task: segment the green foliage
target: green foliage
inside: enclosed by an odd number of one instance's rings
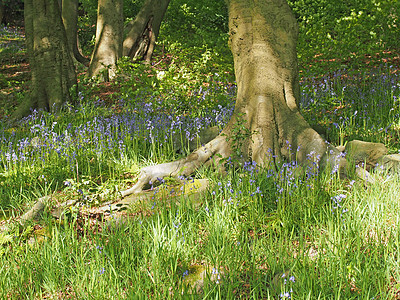
[[[233,80],[231,72],[223,72],[226,62],[221,62],[219,55],[215,50],[195,47],[181,50],[182,45],[170,45],[170,53],[164,57],[157,53],[154,59],[153,65],[148,65],[138,62],[133,62],[126,58],[122,58],[118,64],[119,69],[115,84],[120,87],[120,96],[125,99],[141,99],[146,96],[151,97],[162,98],[162,101],[155,101],[151,104],[155,109],[159,109],[169,111],[176,113],[188,114],[201,116],[204,111],[216,108],[218,105],[226,106],[232,103],[232,99],[229,90],[233,86],[228,83]],[[196,102],[196,108],[192,105]],[[179,54],[175,52],[180,49]]]
[[[226,137],[226,139],[230,144],[232,148],[233,153],[232,158],[235,163],[237,162],[241,163],[243,159],[242,150],[245,143],[253,142],[252,138],[251,140],[252,135],[256,133],[256,131],[252,131],[246,126],[247,122],[245,118],[245,113],[238,113],[236,116],[236,121],[233,126],[231,131],[231,135]]]
[[[9,234],[1,233],[0,236],[0,246],[1,246],[11,243],[13,239],[13,236]]]
[[[0,268],[0,291],[14,299],[23,294],[32,298],[63,294],[66,298],[69,294],[79,298],[111,298],[116,294],[129,298],[150,296],[157,299],[177,298],[201,291],[202,295],[218,298],[223,294],[236,299],[250,294],[255,298],[274,299],[285,294],[297,299],[331,299],[339,296],[348,299],[380,297],[390,298],[397,290],[389,281],[398,279],[397,263],[399,230],[394,226],[397,219],[393,212],[399,209],[398,202],[388,200],[397,195],[399,178],[395,176],[366,189],[363,183],[340,181],[329,173],[318,177],[292,177],[292,172],[299,166],[285,165],[275,174],[257,168],[256,164],[249,164],[241,174],[229,174],[223,178],[213,177],[215,185],[196,209],[191,199],[180,199],[179,204],[172,201],[167,205],[161,200],[146,210],[138,205],[121,227],[108,227],[84,220],[78,206],[71,213],[71,222],[54,223],[49,220],[42,224],[42,231],[30,226],[20,234],[1,235],[0,261],[6,268]],[[36,242],[27,245],[32,236]]]
[[[98,1],[90,0],[82,0],[81,2],[80,0],[81,15],[86,15],[88,21],[89,19],[94,26],[96,23],[97,13]],[[124,1],[124,14],[125,18],[131,19],[134,18],[139,11],[141,7],[144,2],[144,0],[133,0],[129,1]]]
[[[311,68],[315,71],[315,67],[321,67],[321,63],[309,65],[311,61],[324,61],[333,60],[336,68],[349,63],[354,63],[357,68],[365,55],[383,55],[382,50],[397,49],[397,42],[400,38],[398,25],[400,21],[400,2],[391,0],[335,1],[320,0],[316,1],[302,0],[288,1],[296,15],[300,28],[299,51],[300,60],[304,67]]]
[[[3,88],[8,87],[8,80],[6,76],[2,74],[0,74],[0,88]]]
[[[119,215],[111,213],[112,226],[85,212],[82,206],[71,206],[62,222],[56,222],[45,212],[45,222],[34,221],[22,232],[16,229],[0,235],[0,292],[11,299],[32,298],[89,298],[102,299],[125,298],[194,298],[200,284],[204,298],[217,298],[294,299],[392,299],[398,290],[399,265],[398,187],[400,183],[398,176],[382,176],[374,186],[348,179],[340,180],[328,170],[316,177],[316,169],[304,170],[294,163],[280,164],[274,172],[245,161],[240,169],[230,169],[223,177],[206,169],[194,175],[207,177],[211,183],[210,190],[194,200],[189,195],[173,198],[161,188],[152,190],[154,198],[148,203],[135,203],[120,227],[117,222]],[[109,194],[109,201],[116,198],[116,191],[131,187],[140,166],[177,159],[171,135],[189,136],[203,126],[223,125],[225,121],[199,122],[219,114],[234,101],[235,89],[231,55],[227,46],[227,14],[223,1],[171,1],[152,64],[146,65],[123,59],[119,61],[119,73],[115,82],[101,85],[89,80],[80,80],[81,88],[75,107],[68,103],[58,115],[36,112],[12,129],[0,123],[0,201],[6,217],[21,214],[32,200],[54,191],[54,201],[77,200],[88,205],[101,203],[100,194]],[[396,46],[394,41],[398,2],[380,1],[303,1],[293,1],[301,31],[299,53],[303,67],[313,64],[308,72],[320,72],[311,78],[302,76],[303,113],[309,122],[327,126],[328,138],[334,143],[355,138],[384,142],[392,148],[399,148],[400,117],[398,78],[393,69],[385,68],[370,72],[365,68],[355,74],[348,71],[326,74],[327,63],[314,59],[315,54],[322,54],[321,59],[352,56],[360,62],[363,54]],[[95,1],[82,1],[86,14],[81,17],[83,41],[90,42],[94,33]],[[252,134],[239,116],[230,139],[237,157],[243,144]],[[126,3],[126,15],[140,7],[138,0]],[[11,80],[0,78],[1,83],[10,85]],[[158,120],[174,120],[169,124]],[[169,185],[177,184],[166,178]],[[185,119],[191,127],[185,128]]]
[[[90,56],[92,50],[94,45],[95,38],[95,34],[97,19],[97,11],[98,1],[90,0],[81,0],[80,3],[80,11],[78,24],[80,41],[82,47],[85,54]],[[123,13],[126,21],[127,22],[131,20],[136,16],[140,9],[144,1],[145,0],[132,0],[130,1],[124,1],[124,9]]]
[[[349,71],[338,71],[318,79],[305,80],[302,84],[302,114],[310,124],[316,124],[325,129],[325,135],[327,139],[335,144],[343,145],[345,141],[356,139],[384,143],[395,151],[400,148],[399,123],[400,109],[398,101],[400,94],[398,79],[393,67],[382,67],[371,71],[358,71],[353,73]]]
[[[199,46],[203,45],[214,48],[219,47],[226,47],[228,27],[228,19],[227,8],[224,1],[214,1],[210,0],[200,1],[191,0],[187,1],[183,0],[177,0],[170,3],[168,10],[163,22],[161,35],[171,41],[177,41],[182,40],[181,36],[192,37],[189,39],[185,39],[185,43],[190,43],[186,46]]]
[[[217,72],[220,76],[221,69],[230,74],[229,80],[233,81],[232,77],[233,73],[233,61],[231,53],[228,47],[228,20],[227,7],[223,1],[189,1],[180,0],[171,2],[168,9],[161,26],[160,35],[158,42],[159,46],[156,50],[163,49],[174,56],[171,66],[170,73],[176,72],[173,76],[179,76],[182,80],[186,80],[186,84],[179,85],[187,85],[187,81],[192,81],[188,77],[189,74],[196,74],[196,80],[202,80],[207,82],[207,77]],[[190,60],[190,58],[197,58],[197,61]],[[182,69],[182,61],[184,64],[185,69]]]
[[[9,25],[22,24],[24,12],[24,4],[22,0],[1,0],[4,9],[3,20],[0,20],[0,22]]]

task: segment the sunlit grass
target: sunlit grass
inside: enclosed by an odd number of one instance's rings
[[[128,298],[134,295],[161,298],[175,298],[184,293],[200,291],[213,297],[219,296],[264,298],[289,295],[293,298],[330,299],[340,296],[347,299],[364,299],[378,296],[389,299],[395,291],[398,278],[398,200],[399,177],[391,176],[366,189],[363,182],[346,181],[341,182],[329,175],[309,178],[296,188],[283,191],[276,185],[276,176],[264,171],[245,170],[239,180],[234,173],[224,178],[215,178],[216,184],[198,207],[194,207],[190,199],[162,207],[160,202],[144,215],[133,212],[122,227],[108,228],[99,221],[96,226],[82,216],[54,224],[50,219],[42,224],[49,234],[40,240],[38,235],[33,235],[38,241],[30,246],[23,238],[16,235],[12,248],[4,247],[1,290],[12,298],[45,296],[86,298],[90,295],[96,298]],[[286,166],[282,174],[291,174],[292,166]]]
[[[46,210],[41,221],[33,221],[22,228],[16,227],[0,235],[0,294],[10,299],[28,298],[125,299],[141,298],[170,299],[188,298],[317,299],[394,299],[399,290],[399,175],[376,174],[376,184],[370,185],[351,177],[341,180],[329,170],[317,174],[316,168],[300,176],[296,163],[283,164],[276,170],[263,170],[251,161],[239,169],[231,169],[223,176],[206,169],[200,170],[194,177],[207,177],[211,183],[207,192],[197,195],[172,197],[162,188],[152,190],[154,198],[137,203],[120,219],[119,214],[111,215],[111,221],[104,220],[101,215],[89,215],[84,207],[97,206],[117,196],[117,192],[131,185],[140,167],[176,159],[187,154],[185,149],[177,149],[174,139],[194,138],[199,130],[215,125],[222,128],[232,112],[236,87],[223,72],[209,76],[205,85],[199,70],[208,64],[200,65],[187,87],[182,87],[184,69],[165,70],[163,79],[155,79],[151,69],[127,64],[122,73],[130,79],[118,83],[122,93],[115,96],[113,106],[107,105],[101,97],[93,97],[96,91],[88,84],[81,91],[76,105],[67,104],[58,115],[35,111],[15,128],[0,124],[0,218],[17,217],[40,196],[52,194],[54,203],[78,198],[78,204],[68,210],[63,220],[55,220]],[[365,72],[352,79],[346,70],[329,76],[302,78],[302,112],[310,123],[325,126],[327,139],[337,146],[355,138],[383,142],[394,152],[398,148],[399,104],[400,91],[398,76],[385,67],[379,72]],[[132,83],[143,80],[143,87],[132,89]],[[97,195],[109,192],[107,200],[98,200]],[[189,184],[196,178],[186,178],[185,184]],[[139,67],[143,72],[136,78]]]

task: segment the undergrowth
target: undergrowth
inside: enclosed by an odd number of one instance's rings
[[[209,190],[200,194],[173,196],[169,189],[178,188],[177,181],[166,179],[167,190],[153,185],[152,198],[136,203],[122,216],[112,212],[108,222],[99,214],[90,214],[86,208],[99,206],[118,197],[118,192],[132,185],[140,167],[173,160],[188,154],[190,143],[201,130],[214,126],[222,129],[233,113],[236,89],[225,29],[226,12],[213,16],[201,10],[206,6],[212,10],[212,0],[187,6],[177,0],[167,16],[152,65],[147,65],[121,60],[115,82],[100,84],[80,78],[80,96],[72,103],[67,103],[58,115],[34,111],[15,128],[0,123],[0,201],[2,224],[26,210],[39,197],[52,194],[50,206],[76,198],[78,204],[68,209],[63,220],[56,220],[46,210],[41,221],[33,221],[22,228],[16,227],[0,234],[0,294],[9,299],[69,299],[197,298],[308,299],[394,299],[399,296],[399,176],[381,173],[375,184],[366,184],[351,177],[341,181],[330,169],[320,173],[316,167],[300,173],[296,163],[283,163],[274,170],[260,168],[253,162],[241,162],[241,168],[229,168],[224,177],[204,167],[190,178],[184,178],[184,186],[195,187],[201,177],[209,180]],[[342,61],[332,69],[312,55],[304,40],[300,42],[302,113],[309,123],[320,128],[326,139],[334,145],[342,145],[352,138],[384,143],[393,154],[399,150],[400,89],[398,67],[389,63],[370,68],[355,69]],[[342,18],[336,30],[343,34],[343,23],[369,19],[362,13],[348,11],[348,19]],[[243,138],[253,133],[241,131],[240,124],[234,141],[239,148]],[[2,38],[15,39],[15,31],[2,27]],[[17,84],[15,80],[2,76],[0,82],[7,88]],[[308,32],[305,36],[314,44],[323,38]],[[183,31],[199,39],[182,40]],[[354,59],[364,63],[365,57],[355,53]],[[208,22],[216,26],[206,29],[200,25]],[[21,91],[17,89],[15,99],[22,101]],[[2,53],[21,50],[6,48]],[[382,45],[389,47],[390,43],[382,39]],[[332,46],[340,42],[333,36]],[[330,50],[324,57],[337,53]],[[376,43],[369,48],[375,52]],[[360,48],[368,43],[363,39]]]

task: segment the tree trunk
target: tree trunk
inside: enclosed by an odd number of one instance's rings
[[[272,161],[293,160],[303,162],[308,159],[317,160],[326,152],[327,146],[323,139],[309,125],[300,114],[298,109],[299,87],[296,48],[298,32],[296,20],[290,8],[285,0],[256,1],[240,0],[228,0],[229,12],[230,47],[234,58],[235,73],[238,89],[234,116],[223,131],[228,137],[234,134],[238,117],[245,119],[246,131],[254,134],[242,143],[241,151],[243,155],[265,165]]]
[[[88,72],[88,76],[91,77],[102,75],[102,80],[107,81],[115,77],[117,60],[121,57],[122,53],[123,25],[123,0],[99,0],[98,5],[95,47],[92,56]]]
[[[73,96],[71,93],[73,87],[77,85],[77,80],[73,63],[68,47],[65,30],[62,22],[58,4],[56,1],[39,0],[26,0],[24,3],[26,42],[30,64],[32,77],[32,90],[29,99],[17,109],[13,118],[19,118],[28,114],[31,108],[37,108],[46,110],[55,111],[59,109],[65,101],[72,100]]]
[[[150,62],[153,52],[156,40],[158,36],[161,23],[170,1],[171,0],[146,0],[142,8],[134,20],[129,23],[125,29],[126,37],[123,43],[123,55],[128,56],[134,59],[143,59],[148,63]]]
[[[89,60],[83,56],[79,49],[78,44],[78,30],[77,26],[78,18],[78,0],[62,0],[62,18],[63,22],[66,32],[68,44],[71,52],[71,56],[78,62],[86,66],[90,65],[89,64]]]
[[[284,161],[296,161],[307,166],[331,164],[331,168],[337,166],[341,158],[337,149],[328,145],[315,130],[313,130],[300,114],[298,109],[299,89],[296,49],[298,30],[295,18],[285,0],[227,0],[229,11],[229,23],[230,45],[234,59],[235,72],[238,89],[235,110],[231,119],[221,133],[217,137],[188,156],[177,161],[143,168],[136,184],[131,188],[120,193],[122,197],[143,191],[148,182],[154,182],[159,178],[167,176],[189,175],[202,165],[217,162],[222,158],[232,157],[241,160],[254,160],[260,166],[271,168]]]

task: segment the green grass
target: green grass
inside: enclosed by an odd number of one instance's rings
[[[399,177],[393,176],[366,188],[362,182],[343,182],[329,176],[322,176],[305,181],[296,189],[286,189],[281,193],[277,190],[274,179],[266,171],[254,175],[245,171],[238,182],[237,174],[232,174],[215,184],[214,193],[210,192],[196,208],[188,198],[165,206],[158,202],[152,209],[132,211],[123,227],[108,228],[101,222],[94,223],[81,212],[67,221],[56,223],[50,219],[40,224],[45,229],[33,235],[38,241],[31,245],[26,242],[30,234],[17,235],[9,242],[4,244],[0,271],[3,279],[0,286],[1,293],[15,299],[36,297],[114,299],[137,297],[180,298],[195,292],[191,285],[197,281],[201,272],[205,273],[202,295],[207,298],[272,298],[289,291],[293,299],[369,299],[376,297],[390,300],[398,288],[398,244],[399,240],[398,219],[398,193]],[[332,198],[340,194],[345,195],[338,210]],[[220,277],[212,275],[218,270]],[[260,192],[252,195],[259,186]]]
[[[199,195],[171,197],[165,190],[155,187],[152,198],[137,203],[124,214],[123,225],[117,212],[106,221],[101,214],[90,214],[87,209],[116,198],[119,191],[132,185],[139,169],[143,166],[174,160],[187,154],[185,147],[178,148],[171,135],[180,140],[194,136],[199,129],[215,125],[222,128],[231,113],[235,92],[230,56],[226,54],[227,48],[210,49],[206,46],[181,49],[179,43],[168,43],[168,53],[156,53],[153,67],[123,61],[118,79],[108,87],[82,81],[81,93],[75,106],[68,105],[57,115],[35,112],[17,127],[0,126],[0,217],[3,223],[27,210],[39,196],[53,194],[52,205],[72,199],[79,200],[77,205],[68,210],[63,221],[55,220],[46,209],[42,220],[32,221],[23,228],[15,227],[0,236],[0,295],[9,299],[199,299],[287,299],[289,295],[293,299],[395,299],[400,289],[399,242],[399,175],[376,174],[376,183],[372,185],[351,177],[341,180],[328,170],[314,177],[314,169],[299,177],[296,164],[284,164],[276,171],[259,169],[251,163],[240,170],[230,169],[224,177],[205,167],[194,174],[194,178],[209,178],[210,186],[207,192]],[[311,124],[323,126],[327,137],[335,146],[355,138],[384,143],[395,154],[399,148],[400,89],[398,67],[391,68],[330,71],[314,66],[320,73],[302,78],[302,113]],[[193,179],[187,178],[186,184],[190,185]],[[175,182],[169,181],[172,189]]]

